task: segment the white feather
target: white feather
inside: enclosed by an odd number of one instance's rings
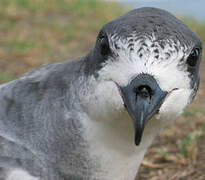
[[[185,55],[184,53],[185,49],[180,48],[178,52],[167,45],[164,49],[160,48],[159,44],[155,43],[155,48],[157,45],[159,52],[159,59],[155,58],[154,50],[151,46],[153,43],[155,37],[153,35],[152,40],[146,39],[145,41],[148,46],[143,48],[143,57],[140,58],[139,53],[140,42],[136,41],[133,50],[131,51],[125,41],[120,39],[118,41],[118,50],[114,49],[114,46],[111,46],[116,56],[107,60],[99,72],[99,76],[96,80],[94,77],[90,77],[90,93],[84,99],[86,110],[88,115],[85,122],[85,126],[87,131],[86,135],[90,145],[90,154],[93,160],[100,168],[96,171],[94,179],[97,178],[109,180],[115,180],[134,179],[138,168],[143,158],[147,148],[149,147],[153,140],[171,121],[179,116],[187,105],[192,92],[190,88],[190,80],[187,72],[179,68],[178,69],[179,60]],[[124,108],[123,101],[115,82],[121,86],[125,86],[140,73],[146,73],[152,75],[157,81],[162,90],[170,92],[175,88],[179,89],[172,92],[162,105],[160,109],[159,114],[156,118],[151,119],[147,124],[145,128],[140,146],[134,146],[134,129],[132,120]],[[166,52],[168,51],[172,52],[171,56],[166,60]]]
[[[6,180],[39,180],[39,179],[30,175],[25,171],[18,169],[13,169],[11,170],[10,170],[6,178]]]

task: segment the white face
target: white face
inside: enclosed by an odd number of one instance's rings
[[[94,49],[88,54],[87,63],[88,76],[89,80],[88,88],[85,98],[85,113],[88,121],[84,121],[87,128],[87,136],[90,142],[91,156],[104,160],[101,162],[102,167],[108,167],[111,173],[105,173],[108,179],[120,179],[115,176],[120,174],[121,179],[134,179],[136,173],[136,169],[139,165],[147,148],[152,141],[169,122],[181,114],[183,110],[191,101],[196,93],[199,80],[199,70],[201,50],[201,44],[198,38],[187,26],[165,11],[153,8],[143,8],[138,10],[134,10],[112,21],[104,26],[99,33],[96,42]],[[120,171],[123,170],[129,172],[133,169],[131,175]]]
[[[105,92],[109,88],[110,92],[115,91],[112,89],[116,89],[114,84],[116,83],[121,86],[125,86],[129,84],[137,75],[144,73],[151,75],[155,78],[161,89],[169,93],[164,102],[159,110],[159,115],[168,118],[175,118],[182,113],[183,109],[190,103],[191,96],[193,92],[190,86],[190,80],[189,73],[182,59],[186,59],[191,51],[186,47],[181,46],[179,41],[174,43],[172,40],[165,42],[163,47],[156,41],[155,36],[138,38],[137,40],[133,37],[127,38],[126,40],[118,38],[114,35],[115,36],[109,37],[110,50],[112,50],[113,56],[108,58],[103,65],[98,74],[98,81],[102,86],[99,85],[101,90]],[[115,94],[115,97],[112,93],[112,96],[107,96],[108,100],[112,107],[116,107],[115,106],[123,108],[123,101],[119,99],[118,101],[116,98],[120,98],[120,95]],[[106,98],[105,94],[103,98]],[[105,91],[103,89],[105,87]]]

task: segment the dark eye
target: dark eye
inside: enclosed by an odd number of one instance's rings
[[[200,50],[198,48],[194,48],[191,52],[187,60],[187,64],[192,67],[194,67],[197,63],[200,53]]]
[[[110,51],[108,39],[106,35],[101,35],[99,38],[100,47],[101,51],[100,51],[103,56],[104,54],[104,56],[109,54]]]

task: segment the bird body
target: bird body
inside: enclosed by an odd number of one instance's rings
[[[75,85],[79,81],[80,77],[69,74],[70,68],[80,74],[78,67],[80,61],[77,60],[72,62],[53,64],[42,67],[27,74],[23,77],[10,83],[6,86],[3,85],[0,90],[0,97],[3,109],[1,107],[0,114],[8,114],[6,120],[1,120],[1,136],[16,144],[24,149],[26,147],[26,152],[31,159],[20,160],[20,164],[24,166],[24,162],[28,161],[28,163],[32,163],[33,159],[38,159],[36,163],[37,166],[34,175],[40,175],[44,169],[40,170],[39,168],[45,167],[47,169],[45,162],[49,161],[49,171],[53,166],[55,169],[62,168],[55,165],[64,167],[63,171],[67,171],[66,166],[69,167],[70,173],[75,173],[73,168],[78,169],[78,173],[84,173],[79,171],[79,164],[86,163],[86,155],[84,155],[84,148],[85,144],[83,138],[81,121],[78,117],[78,110],[80,113],[79,100],[75,96],[79,97],[80,90],[73,92]],[[48,177],[48,179],[61,179],[57,172],[52,172],[52,177]],[[68,75],[65,80],[60,74]],[[22,149],[19,150],[22,151],[22,156],[26,156],[23,153]],[[10,147],[9,151],[14,151]],[[69,165],[73,161],[76,163]],[[27,168],[27,163],[26,164],[24,168]],[[72,92],[72,96],[68,95]],[[44,172],[49,174],[51,172]]]
[[[26,180],[76,180],[130,180],[135,178],[137,171],[147,149],[151,144],[153,140],[172,120],[177,118],[182,113],[184,108],[191,102],[196,93],[199,83],[199,67],[201,55],[201,43],[197,36],[186,26],[166,11],[153,8],[142,8],[137,10],[133,10],[104,26],[98,35],[95,46],[86,56],[70,61],[45,65],[30,72],[18,79],[0,86],[0,165],[5,171],[6,180],[12,180],[12,176],[17,178],[17,174],[21,174],[20,180],[24,175]]]

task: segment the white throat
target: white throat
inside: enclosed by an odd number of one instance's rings
[[[124,109],[121,97],[117,88],[115,84],[112,82],[107,81],[107,82],[99,84],[95,89],[91,96],[89,97],[87,102],[88,118],[86,118],[85,125],[87,131],[86,135],[90,146],[90,150],[89,151],[93,161],[97,164],[98,168],[95,173],[96,173],[94,178],[98,179],[113,180],[120,180],[129,179],[131,180],[135,178],[137,171],[146,151],[154,139],[165,125],[163,121],[159,119],[151,119],[146,126],[142,139],[140,146],[136,146],[134,143],[134,131],[133,122],[128,113]]]

